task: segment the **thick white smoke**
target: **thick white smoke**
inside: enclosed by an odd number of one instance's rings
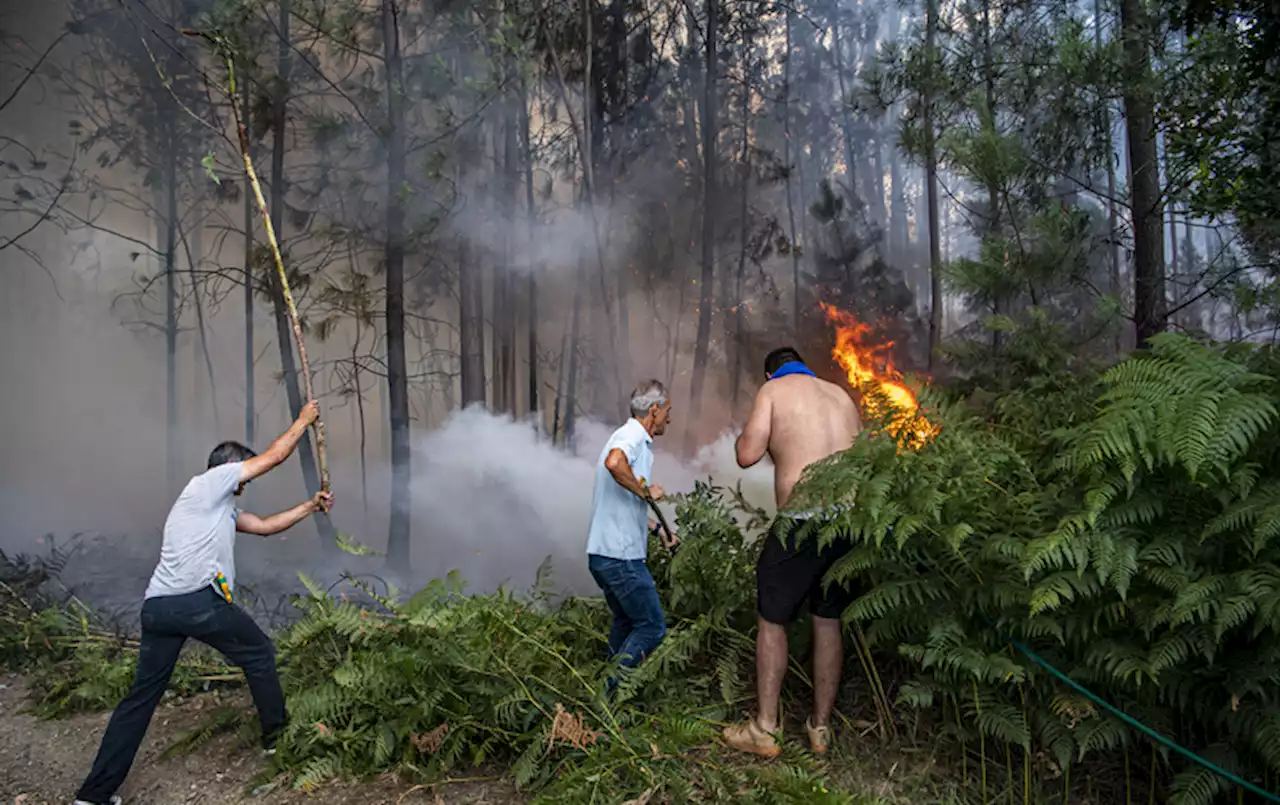
[[[584,555],[596,460],[613,427],[597,422],[581,423],[576,456],[552,445],[529,424],[473,408],[453,414],[439,429],[422,436],[416,444],[411,499],[415,537],[412,557],[416,572],[436,576],[455,568],[477,588],[484,589],[506,582],[517,588],[530,584],[538,564],[550,554],[559,583],[575,591],[591,591]],[[744,472],[735,465],[732,434],[727,433],[689,462],[683,462],[663,446],[664,436],[655,441],[655,465],[651,480],[671,492],[691,491],[694,481],[712,477],[718,484],[732,486],[741,481],[744,493],[753,504],[772,509],[772,469],[761,464]],[[674,511],[665,506],[669,518],[674,522]]]

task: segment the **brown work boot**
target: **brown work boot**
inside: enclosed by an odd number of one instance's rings
[[[776,758],[781,752],[781,748],[773,736],[761,728],[754,717],[749,719],[744,723],[732,725],[724,729],[723,734],[724,741],[730,747],[745,752],[756,754],[766,758]]]
[[[805,727],[811,749],[816,754],[825,754],[829,745],[831,734],[831,730],[830,726],[821,726],[813,727],[811,717],[806,719]]]

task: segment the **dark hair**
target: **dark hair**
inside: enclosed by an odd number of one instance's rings
[[[209,469],[228,463],[242,462],[257,455],[253,450],[236,441],[225,441],[216,446],[209,455],[207,465]]]
[[[766,374],[771,375],[778,371],[785,364],[791,362],[804,362],[798,351],[789,346],[784,346],[773,350],[765,358],[764,366]]]

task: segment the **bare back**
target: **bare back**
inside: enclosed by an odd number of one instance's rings
[[[783,508],[806,467],[839,451],[848,449],[863,427],[855,402],[846,390],[832,383],[807,375],[787,375],[767,382],[761,390],[762,395],[768,394],[770,406],[770,426],[767,450],[775,466],[775,493],[778,510]]]

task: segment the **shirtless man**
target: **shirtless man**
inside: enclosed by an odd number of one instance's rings
[[[834,562],[850,549],[847,544],[834,544],[819,552],[816,536],[805,539],[798,549],[794,538],[805,521],[823,513],[788,511],[785,506],[805,467],[850,446],[862,427],[857,407],[845,389],[817,378],[793,348],[783,347],[772,351],[765,359],[766,384],[758,392],[750,418],[736,445],[738,465],[747,469],[769,454],[775,466],[775,492],[778,515],[757,564],[757,603],[758,607],[757,666],[758,716],[724,730],[724,739],[731,748],[775,758],[782,750],[776,736],[781,732],[779,697],[788,662],[787,625],[795,619],[807,598],[813,618],[815,708],[805,724],[811,748],[816,754],[826,752],[830,739],[830,717],[836,696],[843,658],[841,615],[853,596],[835,584],[824,593],[821,581]]]

